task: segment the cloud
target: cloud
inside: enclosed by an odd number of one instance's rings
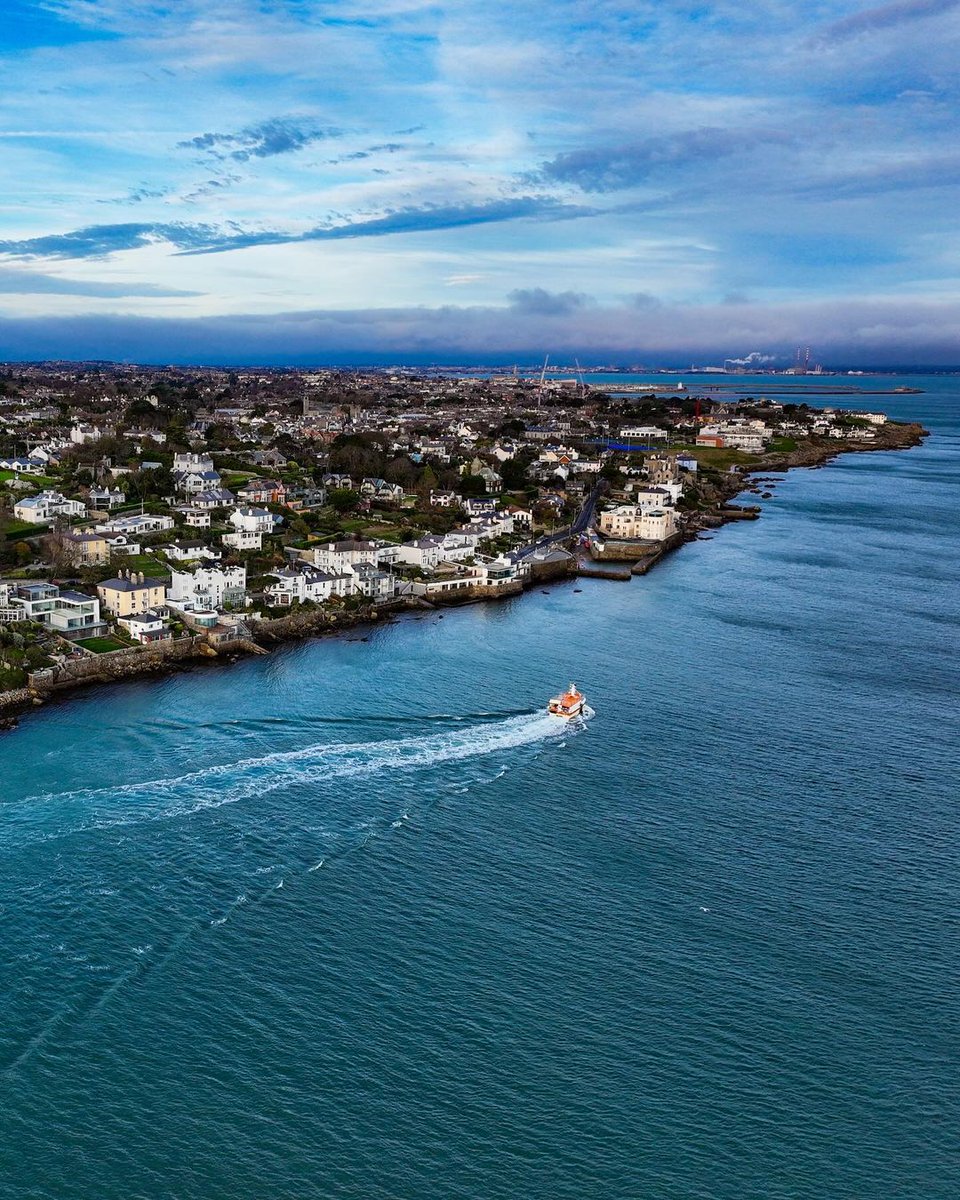
[[[205,364],[316,364],[330,362],[437,362],[542,360],[543,353],[583,362],[638,361],[660,365],[687,365],[691,360],[719,363],[739,344],[763,345],[763,353],[789,359],[797,343],[813,346],[817,359],[829,365],[960,364],[960,300],[862,299],[852,296],[825,303],[727,306],[661,306],[638,321],[636,307],[589,305],[550,315],[521,311],[512,306],[457,306],[308,311],[187,319],[111,316],[0,320],[0,359],[88,358]]]
[[[252,158],[263,159],[298,151],[314,142],[342,136],[342,130],[320,127],[313,123],[287,117],[269,120],[233,133],[204,133],[178,143],[176,148],[200,150],[220,160],[229,159],[240,162],[247,162]]]
[[[166,242],[183,249],[207,243],[223,234],[213,226],[178,224],[120,223],[89,226],[68,233],[44,235],[28,239],[0,241],[0,254],[31,258],[38,257],[80,259],[105,257],[115,252],[137,249],[159,242]]]
[[[276,230],[241,230],[204,224],[164,223],[134,223],[92,226],[71,232],[17,240],[0,241],[0,253],[23,257],[96,258],[165,241],[186,254],[212,254],[258,246],[385,236],[396,234],[437,231],[524,219],[559,221],[592,215],[595,210],[561,203],[548,197],[524,196],[472,204],[412,206],[391,211],[384,216],[322,226],[299,232]]]
[[[585,307],[591,303],[591,298],[584,294],[570,291],[559,293],[550,293],[541,287],[530,289],[516,289],[507,296],[513,310],[529,315],[556,316],[569,314]]]
[[[37,272],[21,270],[0,269],[0,295],[24,295],[35,294],[68,295],[107,298],[140,297],[195,297],[203,293],[140,282],[110,282],[70,280]]]
[[[561,154],[541,166],[542,177],[554,182],[575,185],[587,192],[606,192],[633,187],[644,182],[656,172],[673,170],[730,156],[764,144],[786,144],[792,140],[786,133],[774,130],[756,130],[704,127],[667,135],[651,137],[619,145],[576,150]]]
[[[957,8],[960,0],[900,0],[896,2],[864,10],[827,25],[812,38],[815,45],[828,45],[933,16],[938,16]]]

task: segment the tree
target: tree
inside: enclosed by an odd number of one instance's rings
[[[351,489],[334,489],[329,494],[327,498],[329,503],[335,510],[338,514],[342,514],[355,508],[359,501],[359,493]]]
[[[487,493],[486,484],[483,478],[477,475],[465,475],[460,479],[459,490],[464,497],[484,497]]]
[[[29,544],[24,541],[18,541],[14,548],[18,564],[22,566],[30,562],[33,556],[33,552]]]

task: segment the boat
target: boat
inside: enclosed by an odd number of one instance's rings
[[[567,691],[551,699],[547,709],[549,714],[565,719],[571,719],[582,715],[586,704],[585,696],[577,690],[576,684],[571,683]]]

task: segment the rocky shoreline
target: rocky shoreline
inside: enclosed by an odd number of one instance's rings
[[[78,676],[67,676],[49,684],[0,692],[0,732],[16,727],[19,715],[80,688],[193,670],[198,666],[227,665],[248,654],[263,654],[288,642],[343,633],[358,628],[385,624],[407,612],[459,605],[452,596],[431,601],[405,599],[378,606],[370,605],[351,611],[301,610],[280,618],[249,621],[251,636],[216,648],[201,638],[183,639],[191,645],[162,644],[172,649],[148,648],[102,655]],[[459,604],[510,598],[539,585],[580,574],[604,578],[628,579],[635,574],[643,574],[677,547],[733,520],[757,519],[761,508],[730,503],[745,492],[769,499],[774,481],[764,479],[768,473],[824,466],[842,454],[908,449],[921,443],[929,432],[918,423],[898,424],[891,422],[879,428],[872,442],[838,445],[827,438],[809,442],[789,452],[758,455],[754,461],[711,480],[697,482],[701,507],[687,511],[683,532],[632,567],[618,573],[578,566],[572,556],[569,565],[557,564],[553,571],[531,580],[526,589],[519,587],[497,596],[459,600]]]

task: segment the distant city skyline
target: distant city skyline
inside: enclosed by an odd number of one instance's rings
[[[539,355],[669,365],[760,355],[786,367],[802,343],[828,366],[960,363],[960,296],[955,193],[960,176],[956,139],[960,0],[911,0],[872,6],[831,2],[807,6],[559,1],[555,3],[257,0],[7,0],[1,43],[0,134],[7,168],[0,217],[0,359],[73,358],[209,363],[502,361]]]

